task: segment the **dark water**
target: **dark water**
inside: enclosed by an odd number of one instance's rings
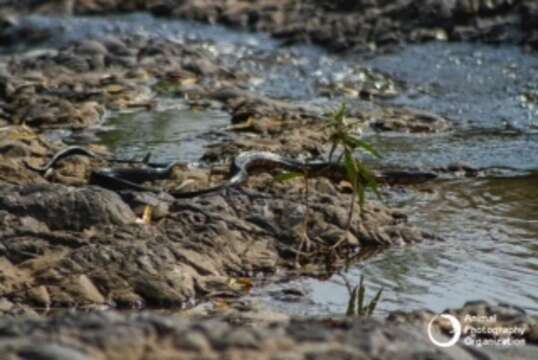
[[[112,18],[64,19],[30,18],[44,26],[59,28],[58,41],[97,36],[113,31],[117,34],[138,33],[167,38],[180,42],[197,42],[230,67],[257,73],[250,87],[269,96],[289,99],[323,110],[334,109],[343,100],[356,107],[383,107],[382,101],[373,104],[347,98],[324,99],[318,96],[317,85],[358,77],[365,68],[391,75],[403,85],[403,94],[391,100],[389,104],[410,106],[436,112],[449,118],[453,127],[446,133],[430,136],[391,134],[366,135],[384,154],[380,166],[429,167],[464,161],[475,166],[509,166],[518,170],[502,177],[445,181],[439,181],[422,187],[390,192],[385,199],[388,204],[404,209],[413,223],[444,238],[445,242],[424,244],[389,250],[328,281],[306,279],[285,285],[274,285],[254,291],[253,296],[267,300],[270,305],[291,313],[323,314],[344,312],[348,296],[344,280],[355,284],[363,273],[370,291],[385,287],[379,310],[427,308],[438,311],[475,299],[509,302],[538,313],[538,105],[529,100],[538,90],[538,58],[512,46],[495,47],[476,44],[435,43],[411,46],[399,52],[367,59],[356,55],[336,56],[313,47],[282,47],[265,35],[239,33],[221,28],[178,21],[157,20],[144,15]],[[180,107],[157,112],[145,112],[113,116],[105,126],[113,128],[100,135],[100,140],[125,157],[141,156],[150,151],[164,160],[173,159],[195,160],[203,154],[204,145],[217,140],[219,131],[228,123],[228,116],[218,112],[195,113]],[[304,289],[306,296],[294,302],[282,301],[273,292],[287,286]]]

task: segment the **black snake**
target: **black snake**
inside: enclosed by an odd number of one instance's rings
[[[335,181],[340,181],[347,178],[347,173],[345,167],[339,163],[323,161],[304,162],[284,157],[275,153],[258,151],[250,151],[239,154],[232,163],[230,171],[231,177],[223,184],[199,190],[182,192],[176,191],[169,193],[176,198],[189,198],[220,191],[229,188],[240,186],[254,173],[266,172],[276,169],[303,173],[309,177],[325,177]],[[89,183],[115,191],[124,190],[133,190],[159,193],[164,190],[141,185],[144,181],[162,180],[170,177],[174,168],[183,163],[173,162],[168,164],[156,163],[149,163],[147,158],[141,161],[116,159],[102,157],[87,149],[77,146],[73,146],[62,150],[54,155],[52,159],[45,165],[41,167],[35,167],[25,164],[32,170],[44,173],[54,166],[57,162],[67,157],[75,155],[81,155],[118,163],[134,163],[145,164],[146,168],[121,168],[97,170],[91,172]],[[415,184],[430,180],[437,177],[436,173],[426,172],[388,171],[374,175],[377,181],[393,184]]]

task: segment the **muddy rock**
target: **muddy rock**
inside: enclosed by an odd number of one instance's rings
[[[4,185],[7,184],[30,184],[45,183],[44,179],[36,173],[32,171],[25,166],[25,161],[40,158],[47,155],[52,149],[52,146],[41,137],[28,127],[12,126],[7,126],[0,129],[0,183]]]
[[[80,129],[100,125],[106,110],[121,111],[131,111],[135,109],[148,109],[155,105],[154,93],[164,95],[179,94],[184,86],[195,86],[203,80],[203,98],[209,99],[210,85],[230,78],[239,86],[243,81],[240,72],[232,72],[220,64],[215,56],[192,45],[179,44],[162,39],[151,39],[147,36],[137,35],[122,37],[109,35],[98,39],[76,41],[58,49],[34,50],[15,55],[8,60],[0,60],[0,68],[5,70],[0,78],[0,123],[25,124],[37,129],[66,128]],[[186,96],[189,91],[182,91]]]
[[[370,112],[367,111],[356,114],[357,117],[367,122],[372,129],[379,131],[390,131],[416,133],[433,133],[446,130],[449,126],[450,122],[446,118],[434,113],[422,110],[407,108],[394,108],[386,107],[380,111]]]
[[[133,205],[145,201],[145,206],[158,206],[162,203],[166,204],[159,215],[143,224],[118,194],[96,187],[73,188],[58,184],[4,187],[0,202],[4,223],[0,235],[5,250],[3,256],[4,287],[0,297],[19,304],[49,303],[53,305],[86,304],[108,304],[134,307],[151,304],[184,306],[194,300],[226,293],[237,297],[237,289],[227,286],[229,277],[276,271],[280,267],[294,267],[297,260],[296,250],[307,242],[312,250],[321,252],[338,243],[346,233],[348,196],[329,186],[324,194],[313,194],[309,200],[308,240],[304,238],[302,229],[305,214],[300,183],[271,195],[255,190],[229,191],[225,194],[174,201],[163,197],[153,200],[122,196]],[[432,237],[408,225],[400,214],[372,204],[361,215],[353,218],[351,235],[343,245],[349,254],[370,246],[381,248],[423,241]],[[322,272],[327,270],[325,255],[298,259]],[[332,262],[335,270],[346,262],[336,256]],[[260,189],[267,188],[260,183]]]

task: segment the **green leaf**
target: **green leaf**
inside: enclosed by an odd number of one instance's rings
[[[383,291],[385,289],[381,288],[377,293],[373,299],[368,306],[367,313],[368,316],[371,316],[375,310],[380,299]]]
[[[345,117],[347,113],[347,107],[346,103],[342,103],[338,111],[334,116],[335,119],[341,124],[343,124]]]
[[[358,171],[355,160],[352,155],[348,152],[346,151],[344,154],[344,164],[345,166],[348,179],[351,183],[354,190],[357,190],[358,182]]]
[[[361,208],[361,210],[364,206],[366,199],[366,187],[363,186],[359,183],[357,186],[357,187],[356,191],[359,203],[359,205]]]
[[[354,316],[358,315],[359,310],[358,307],[358,299],[359,289],[356,285],[356,287],[354,287],[350,295],[350,297],[348,303],[346,314],[348,316]]]
[[[379,191],[379,186],[374,174],[365,166],[359,162],[356,163],[357,167],[359,168],[359,172],[364,179],[367,187],[371,188],[378,198],[381,198],[381,194]]]
[[[356,137],[349,135],[348,134],[344,140],[345,144],[354,149],[358,148],[362,149],[373,156],[377,158],[381,158],[382,156],[380,154],[373,146],[366,142],[361,140]]]
[[[361,276],[360,283],[359,283],[358,302],[358,315],[364,315],[364,306],[365,288],[363,282],[364,279],[362,275]]]

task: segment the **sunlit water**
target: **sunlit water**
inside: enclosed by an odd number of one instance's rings
[[[391,75],[404,84],[404,92],[389,103],[426,109],[448,117],[454,126],[448,133],[431,136],[388,134],[369,135],[369,139],[385,154],[380,165],[391,167],[435,167],[463,161],[477,167],[510,166],[517,170],[508,177],[438,181],[421,187],[391,191],[384,201],[407,212],[411,222],[445,239],[441,241],[388,250],[327,281],[305,279],[255,290],[252,296],[265,299],[275,308],[297,314],[328,314],[344,312],[349,297],[343,278],[354,285],[364,273],[370,294],[382,286],[385,290],[379,310],[427,308],[438,311],[475,299],[509,302],[538,313],[538,175],[538,118],[535,104],[526,101],[524,95],[538,90],[538,58],[512,46],[493,47],[484,45],[439,43],[411,46],[402,51],[369,59],[356,55],[336,56],[313,47],[282,47],[265,35],[239,33],[221,28],[179,21],[157,20],[143,14],[126,17],[70,19],[31,18],[46,27],[60,27],[56,41],[67,41],[88,37],[97,37],[112,31],[116,34],[140,33],[181,42],[199,42],[228,66],[259,74],[250,87],[264,94],[308,104],[324,110],[336,107],[343,99],[329,100],[317,97],[316,84],[333,79],[344,78],[358,69],[369,67]],[[229,117],[221,112],[194,112],[180,107],[166,110],[112,116],[99,140],[124,157],[143,157],[148,151],[159,160],[195,160],[203,154],[205,144],[220,140]],[[293,302],[279,300],[278,290],[288,286],[304,289],[306,296]],[[350,106],[385,106],[346,98]]]

